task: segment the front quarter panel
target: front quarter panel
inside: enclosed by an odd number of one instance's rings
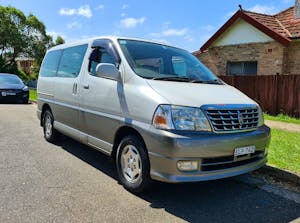
[[[159,104],[163,104],[170,103],[166,99],[161,96],[148,85],[146,81],[136,76],[124,83],[123,87],[123,91],[121,95],[125,95],[122,101],[122,108],[125,119],[126,124],[131,124],[133,120],[147,124],[151,124],[153,115],[156,109]]]

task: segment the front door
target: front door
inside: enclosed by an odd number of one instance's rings
[[[111,63],[118,66],[118,61],[115,57],[107,47],[111,47],[110,40],[102,40],[100,44],[93,46],[90,50],[89,62],[80,85],[81,91],[81,98],[80,100],[82,112],[82,124],[83,131],[87,136],[87,140],[88,144],[106,153],[111,153],[114,135],[120,125],[120,120],[122,116],[120,103],[118,94],[118,90],[122,85],[121,81],[118,81],[96,76],[96,66],[100,63]]]

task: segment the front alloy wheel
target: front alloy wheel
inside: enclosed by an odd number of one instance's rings
[[[132,183],[134,183],[138,182],[141,177],[141,173],[142,167],[141,159],[140,155],[138,151],[134,145],[126,145],[122,151],[121,158],[121,166],[123,177],[128,181]]]
[[[117,155],[116,160],[116,165],[119,178],[124,187],[131,192],[136,193],[140,193],[146,190],[150,186],[152,181],[150,177],[150,166],[149,159],[147,154],[146,149],[140,138],[139,138],[134,135],[130,135],[125,137],[120,143],[118,147]]]

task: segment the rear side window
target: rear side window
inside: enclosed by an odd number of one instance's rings
[[[58,65],[62,50],[58,50],[54,51],[51,51],[46,55],[41,68],[40,72],[40,76],[45,77],[55,77]]]
[[[61,58],[57,74],[58,77],[68,77],[73,78],[78,76],[80,71],[83,60],[87,47],[87,45],[79,45],[81,46],[77,46],[64,49]]]

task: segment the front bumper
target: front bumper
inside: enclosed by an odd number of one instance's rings
[[[267,148],[270,141],[270,129],[266,126],[262,126],[256,130],[247,132],[222,134],[210,133],[182,133],[159,130],[152,128],[142,131],[142,135],[144,139],[149,155],[151,170],[150,172],[153,179],[166,182],[190,182],[210,180],[234,176],[252,171],[261,167],[267,162]],[[199,168],[195,171],[188,172],[180,171],[177,167],[178,160],[197,160],[199,163]],[[234,157],[234,148],[249,146],[254,145],[256,149],[254,154],[241,157],[238,158]]]
[[[11,102],[22,102],[20,103],[28,102],[29,96],[29,91],[17,90],[1,90],[0,93],[0,102],[8,103]]]

